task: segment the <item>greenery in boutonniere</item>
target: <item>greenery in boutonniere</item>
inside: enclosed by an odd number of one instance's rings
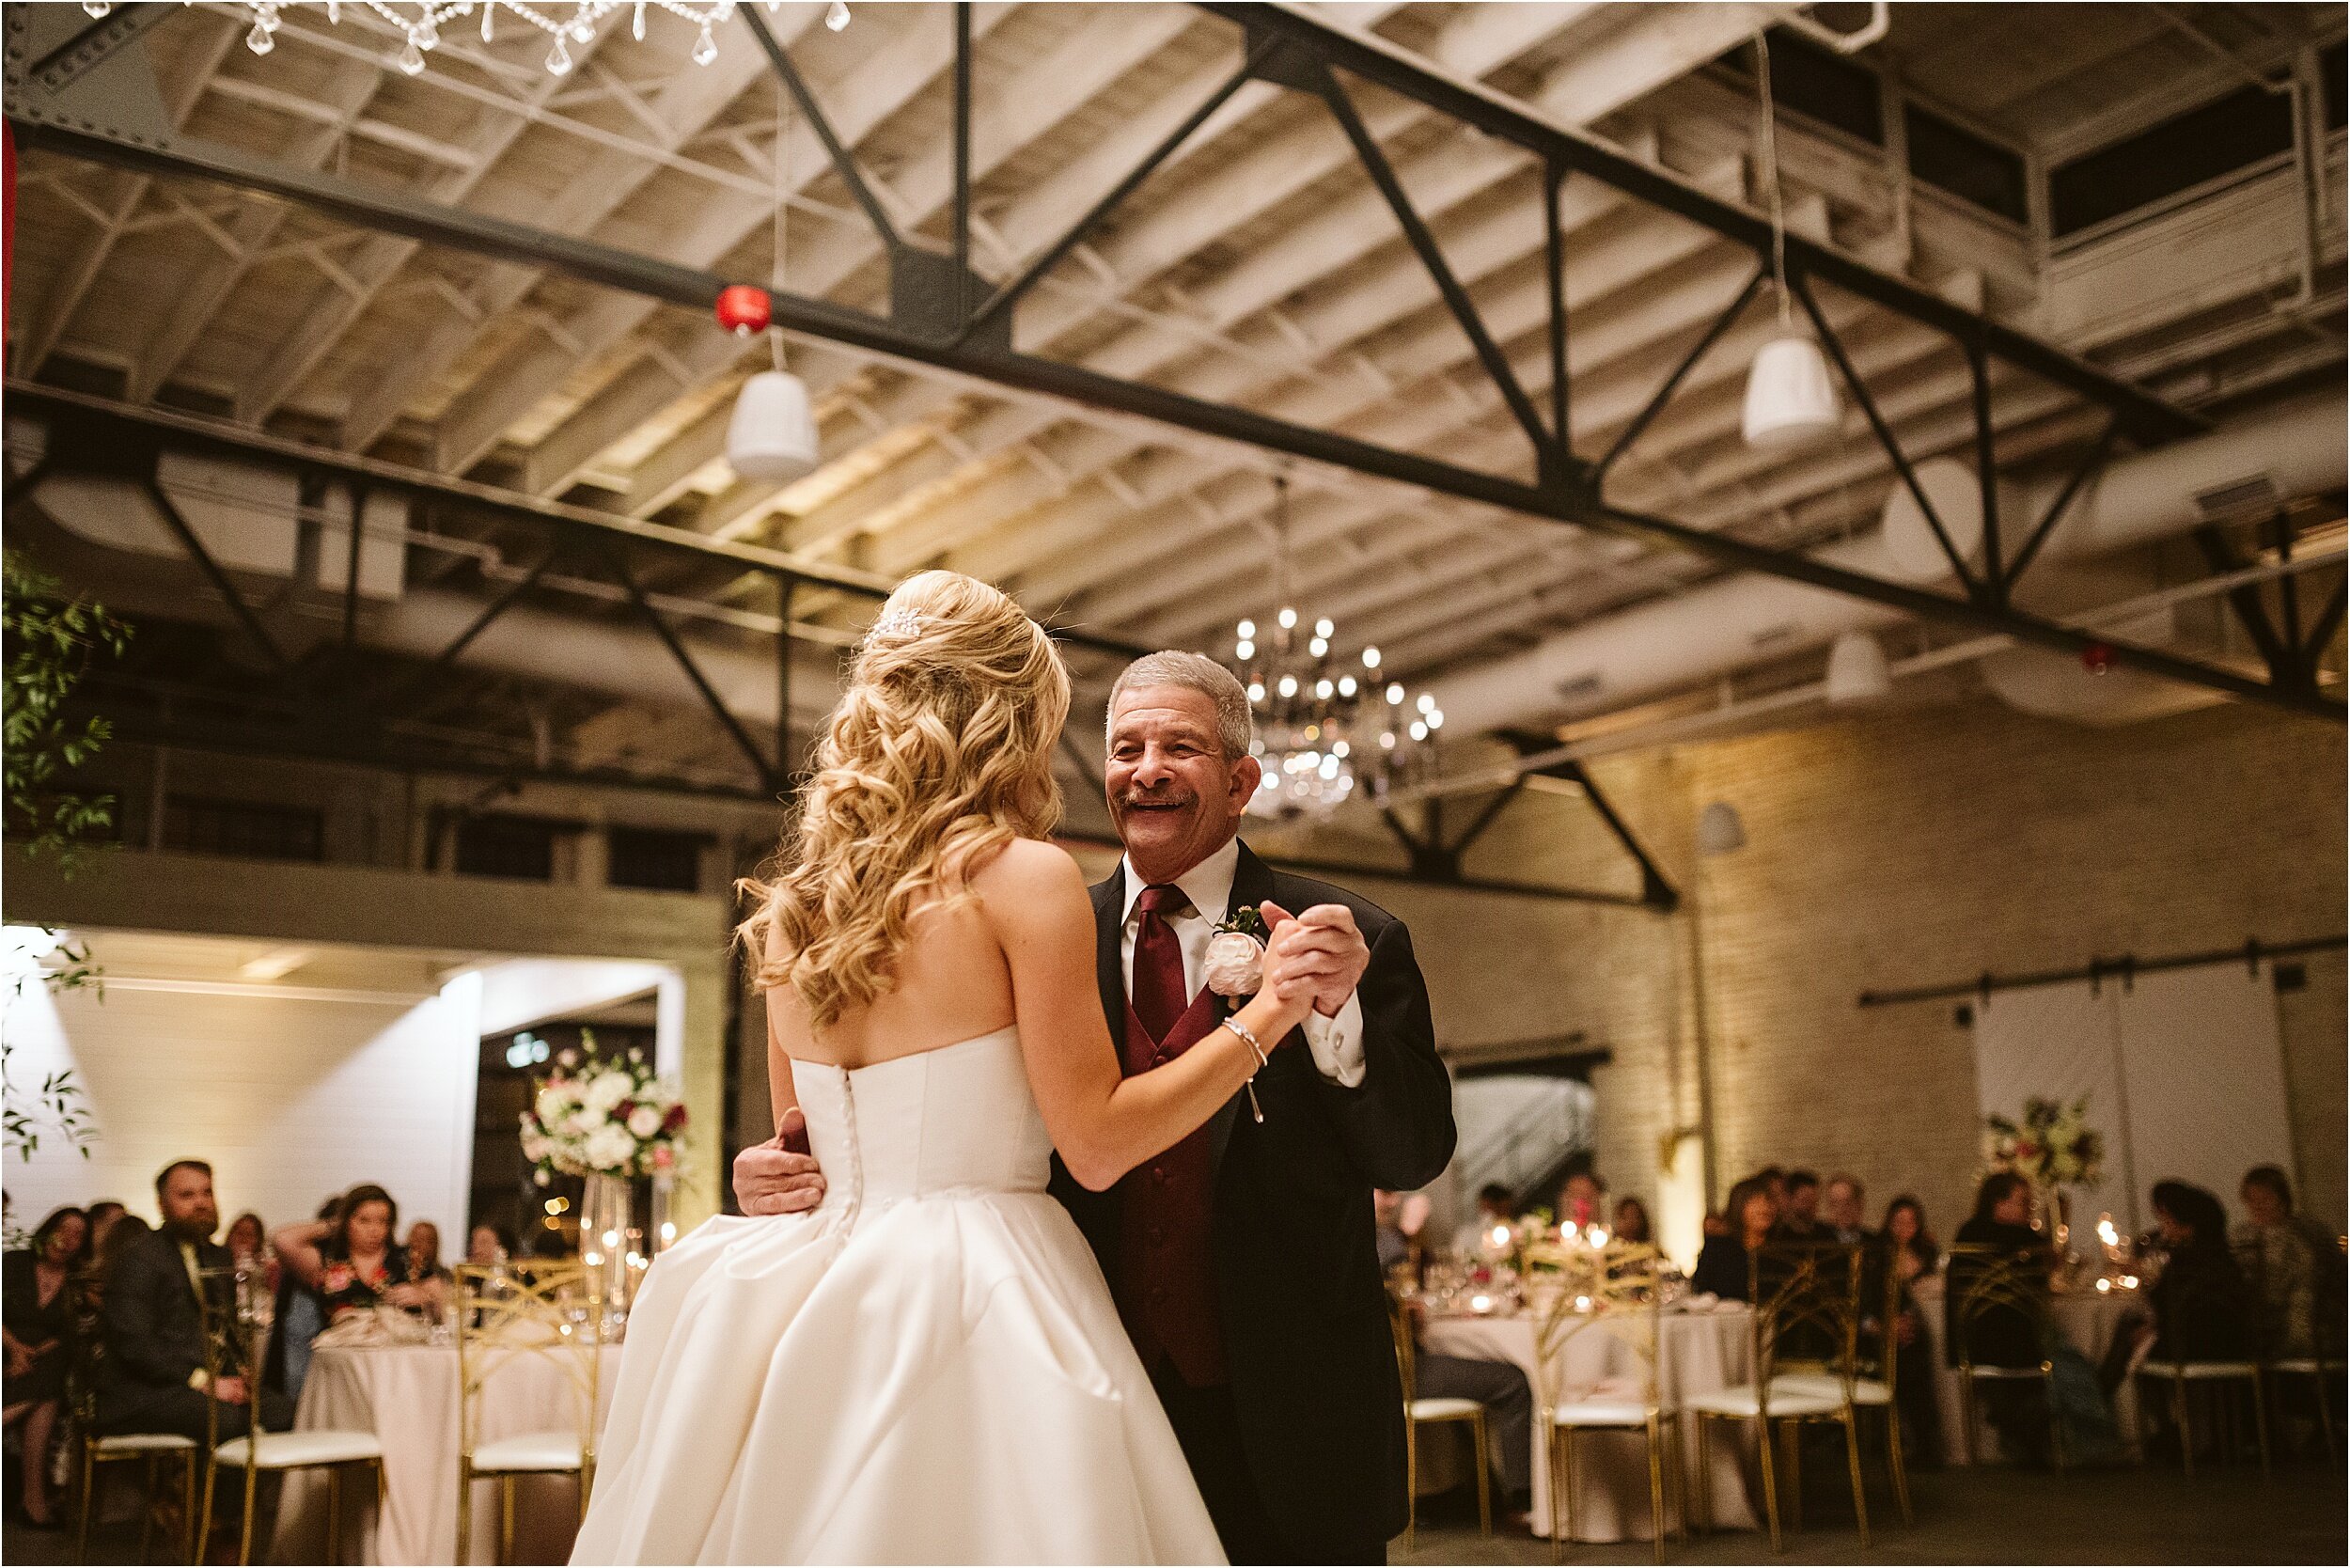
[[[1230,911],[1225,918],[1214,927],[1214,933],[1232,933],[1250,936],[1261,944],[1269,939],[1269,930],[1257,905],[1248,905]]]

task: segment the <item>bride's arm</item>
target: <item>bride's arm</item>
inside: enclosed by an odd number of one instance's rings
[[[1052,846],[1019,840],[973,879],[986,917],[1007,957],[1028,1074],[1047,1128],[1072,1176],[1090,1190],[1104,1191],[1134,1167],[1171,1146],[1208,1121],[1261,1067],[1255,1052],[1233,1031],[1219,1027],[1171,1063],[1125,1078],[1100,1005],[1095,980],[1095,921],[1081,872],[1067,854]],[[1309,983],[1286,1000],[1266,990],[1233,1016],[1270,1049],[1301,1023],[1313,999]]]

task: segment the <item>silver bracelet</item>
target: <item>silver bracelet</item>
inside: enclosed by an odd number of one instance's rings
[[[1258,1036],[1234,1017],[1229,1016],[1220,1021],[1220,1027],[1230,1031],[1244,1042],[1257,1058],[1260,1071],[1269,1065],[1269,1060]],[[1253,1120],[1261,1124],[1264,1121],[1264,1116],[1254,1088],[1253,1072],[1243,1085],[1248,1095]]]

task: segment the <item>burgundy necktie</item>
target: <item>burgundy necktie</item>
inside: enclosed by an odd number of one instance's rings
[[[1164,1042],[1189,1004],[1181,943],[1163,914],[1185,908],[1188,901],[1178,887],[1166,885],[1147,886],[1136,902],[1140,917],[1133,960],[1132,999],[1136,1017],[1154,1042]]]

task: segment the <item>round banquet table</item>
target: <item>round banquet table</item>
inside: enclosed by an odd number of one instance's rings
[[[342,1491],[342,1538],[337,1560],[347,1563],[446,1564],[456,1562],[459,1448],[459,1361],[454,1345],[320,1348],[308,1367],[294,1428],[375,1432],[384,1445],[385,1517],[378,1521],[371,1485],[355,1471],[347,1473]],[[493,1371],[481,1393],[479,1441],[572,1427],[578,1408],[571,1379],[558,1363],[539,1355],[516,1355]],[[516,1486],[514,1561],[555,1564],[568,1559],[580,1506],[576,1482],[567,1476],[523,1476]],[[285,1477],[271,1558],[283,1563],[325,1561],[328,1479],[323,1471],[296,1471]],[[498,1547],[497,1482],[475,1482],[471,1562],[494,1562]],[[607,1408],[620,1348],[603,1348],[598,1399]]]
[[[1577,1481],[1572,1512],[1575,1538],[1589,1543],[1650,1539],[1653,1533],[1645,1439],[1639,1433],[1589,1432],[1576,1435]],[[1665,1311],[1659,1318],[1658,1393],[1669,1421],[1690,1394],[1719,1389],[1746,1381],[1750,1370],[1749,1314],[1742,1305],[1726,1310]],[[1540,1537],[1554,1533],[1544,1435],[1539,1409],[1544,1384],[1536,1354],[1535,1319],[1522,1315],[1431,1315],[1425,1322],[1420,1343],[1430,1353],[1513,1363],[1525,1370],[1535,1394],[1532,1529]],[[1595,1327],[1568,1338],[1551,1388],[1570,1398],[1587,1397],[1604,1384],[1614,1397],[1635,1396],[1643,1379],[1638,1356],[1622,1338]],[[1730,1438],[1731,1426],[1716,1426],[1708,1474],[1697,1474],[1694,1426],[1683,1420],[1682,1450],[1699,1519],[1708,1516],[1695,1488],[1705,1486],[1716,1528],[1758,1529],[1740,1465],[1744,1444]],[[1669,1484],[1666,1490],[1668,1524],[1678,1504]]]
[[[1936,1414],[1941,1425],[1944,1463],[1959,1466],[1966,1464],[1966,1427],[1959,1373],[1945,1361],[1947,1326],[1945,1279],[1936,1275],[1920,1278],[1910,1287],[1931,1345],[1931,1363],[1936,1372]],[[2101,1366],[2123,1317],[2141,1301],[2138,1290],[2119,1288],[2108,1291],[2069,1291],[2051,1296],[2050,1314],[2059,1332],[2094,1366]],[[2133,1433],[2136,1397],[2135,1379],[2125,1379],[2114,1394],[2115,1417],[2125,1442]],[[1982,1414],[1982,1400],[1978,1400],[1978,1459],[1988,1460],[2001,1456],[1998,1435]]]

